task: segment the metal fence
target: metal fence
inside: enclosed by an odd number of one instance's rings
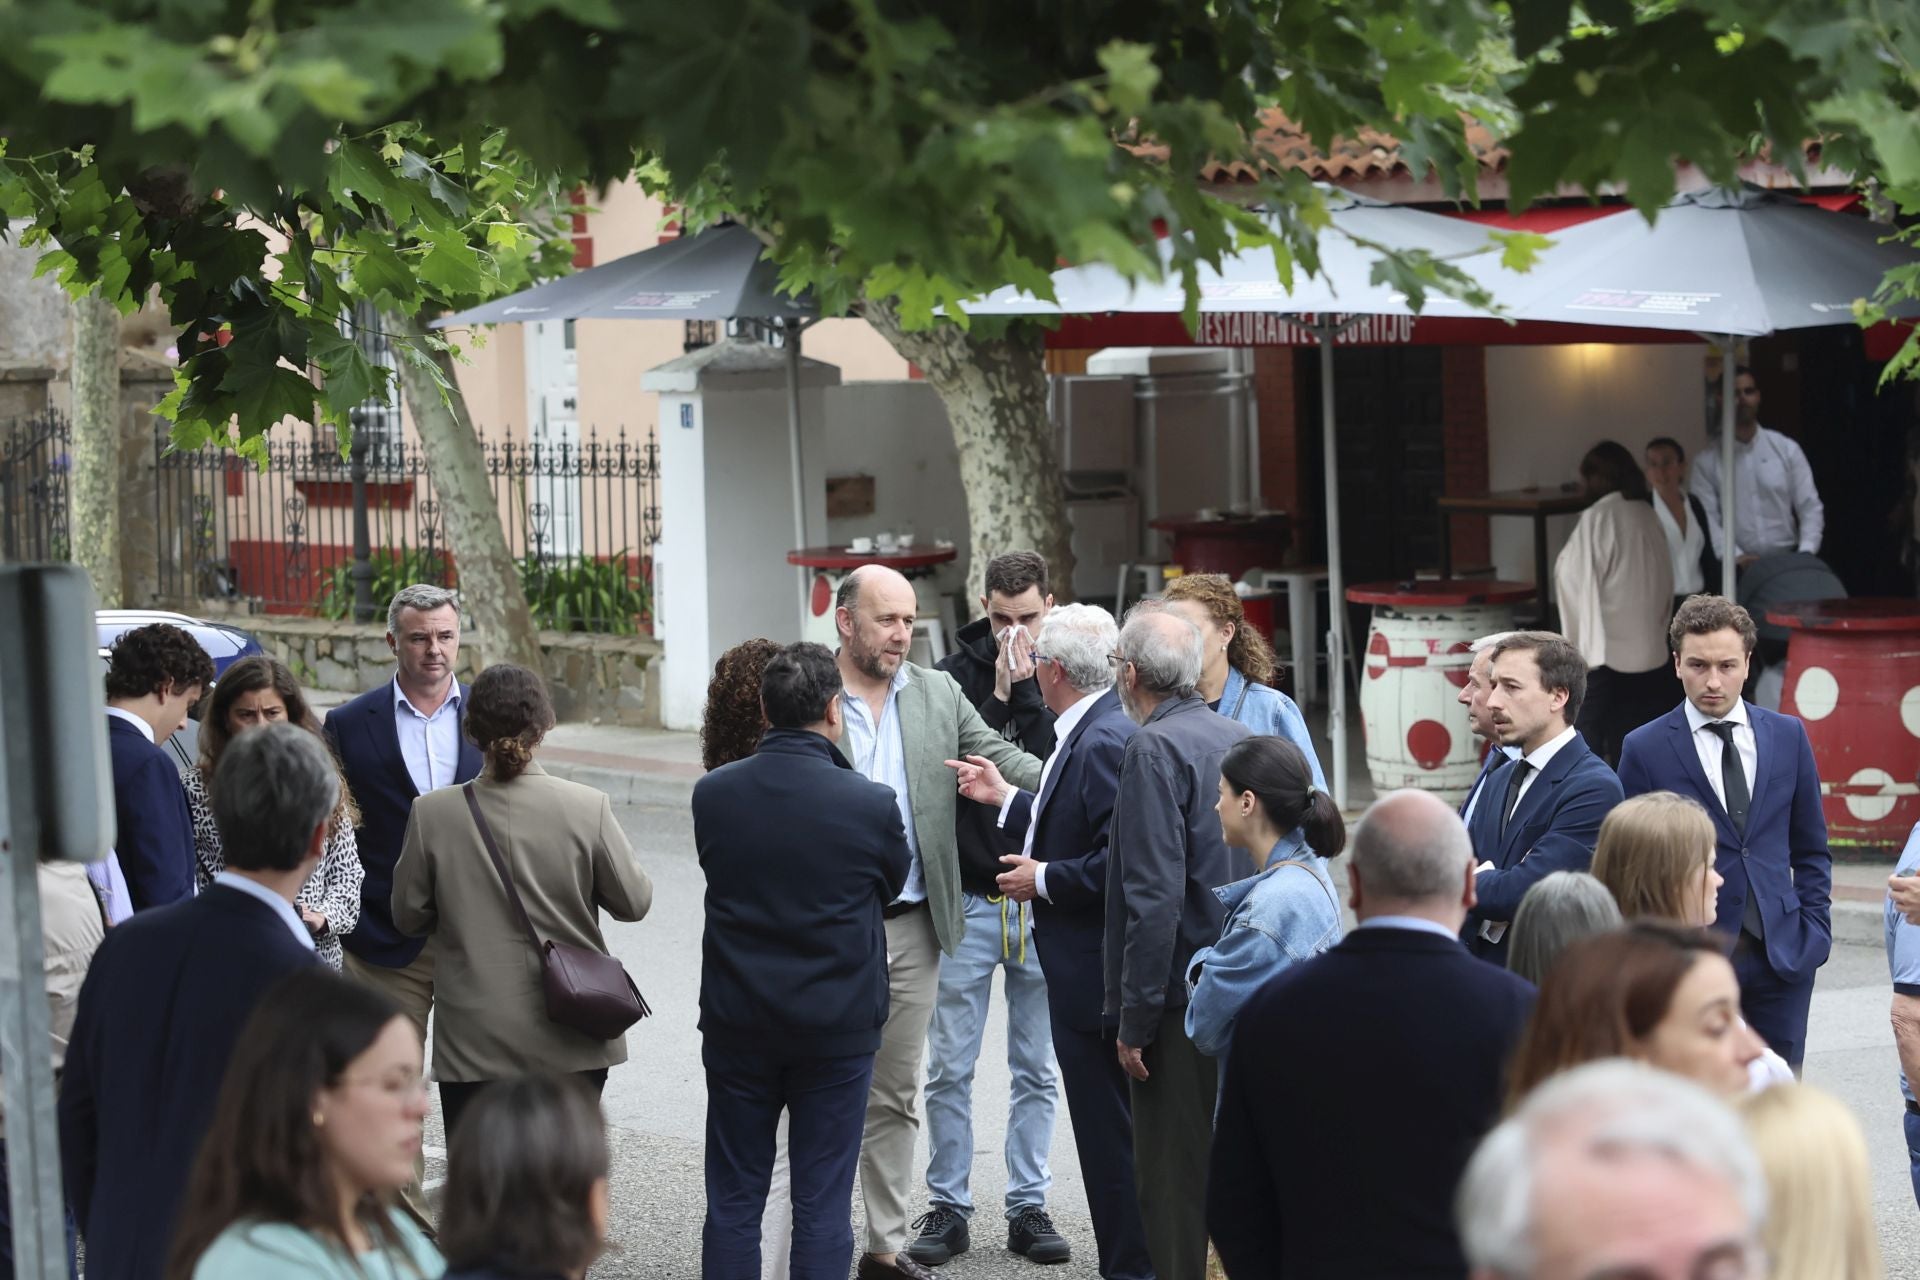
[[[163,430],[154,435],[150,489],[128,499],[151,504],[153,546],[125,545],[122,557],[154,556],[154,601],[179,607],[210,599],[243,604],[258,612],[348,618],[355,613],[356,525],[364,513],[370,596],[377,607],[403,584],[422,581],[458,586],[459,566],[447,539],[445,502],[420,446],[377,429],[362,431],[352,457],[341,458],[331,431],[273,440],[264,468],[223,451],[170,452]],[[590,429],[579,443],[554,446],[480,437],[480,448],[491,496],[538,625],[551,629],[631,633],[651,619],[651,552],[660,535],[658,447],[651,428],[642,440],[621,429],[607,436]],[[69,426],[52,416],[0,425],[0,525],[8,558],[63,558],[67,553],[66,457]]]

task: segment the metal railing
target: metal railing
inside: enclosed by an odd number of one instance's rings
[[[67,417],[55,410],[0,422],[0,561],[64,560],[70,557],[70,523],[68,509],[68,486],[70,467],[71,425]]]

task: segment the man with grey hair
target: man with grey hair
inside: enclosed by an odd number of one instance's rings
[[[1664,1280],[1687,1280],[1708,1275],[1733,1280],[1759,1280],[1767,1271],[1759,1240],[1768,1202],[1765,1178],[1739,1118],[1720,1100],[1690,1080],[1638,1063],[1616,1058],[1576,1067],[1544,1083],[1478,1147],[1457,1193],[1459,1225],[1474,1280],[1575,1280],[1602,1275]]]
[[[389,604],[387,643],[397,660],[395,678],[330,711],[323,730],[341,765],[361,819],[354,833],[364,872],[361,916],[355,929],[342,939],[344,972],[394,998],[424,1036],[433,1001],[434,944],[402,933],[392,921],[391,904],[394,868],[400,857],[414,799],[426,792],[472,780],[481,771],[482,755],[463,733],[467,689],[455,677],[462,632],[456,593],[432,584],[414,584],[400,590]],[[408,1208],[424,1222],[431,1222],[418,1176],[402,1194]]]
[[[1103,1018],[1102,942],[1108,879],[1109,834],[1123,755],[1137,728],[1119,703],[1111,660],[1119,630],[1106,610],[1078,604],[1054,608],[1036,639],[1036,676],[1042,697],[1055,716],[1056,743],[1035,792],[1011,789],[984,757],[955,763],[964,795],[998,807],[1006,830],[1022,840],[1021,854],[1007,856],[997,887],[1015,902],[1033,901],[1035,944],[1048,989],[1052,1041],[1068,1103],[1097,1246],[1099,1275],[1106,1280],[1145,1280],[1153,1275],[1135,1185],[1129,1080],[1113,1052],[1118,1019]]]
[[[1219,1075],[1218,1065],[1194,1046],[1185,1033],[1186,971],[1194,952],[1219,940],[1225,912],[1216,889],[1252,874],[1250,855],[1226,846],[1216,811],[1221,759],[1249,730],[1210,709],[1197,691],[1203,663],[1203,640],[1195,626],[1151,600],[1130,610],[1113,656],[1120,702],[1140,728],[1126,745],[1112,820],[1104,935],[1104,1016],[1117,1023],[1116,1051],[1131,1081],[1136,1183],[1149,1251],[1159,1280],[1198,1280],[1206,1274],[1205,1178]]]
[[[1507,1059],[1531,1011],[1534,989],[1516,976],[1476,960],[1456,937],[1475,899],[1473,850],[1463,823],[1445,802],[1425,791],[1396,791],[1376,801],[1355,826],[1348,875],[1357,927],[1326,954],[1288,968],[1259,992],[1239,1015],[1223,1082],[1208,1191],[1207,1224],[1228,1274],[1234,1277],[1460,1276],[1466,1266],[1450,1215],[1453,1192],[1473,1145],[1499,1115]],[[1319,1187],[1367,1187],[1365,1198],[1301,1195],[1302,1178]]]
[[[1501,744],[1487,705],[1487,700],[1492,688],[1491,668],[1495,652],[1514,632],[1501,632],[1482,637],[1470,645],[1471,658],[1465,682],[1455,700],[1467,708],[1470,731],[1484,744],[1481,767],[1458,811],[1463,821],[1470,823],[1488,777],[1510,759],[1517,758],[1520,749]]]
[[[223,751],[212,788],[213,811],[228,866],[198,897],[138,914],[107,933],[82,986],[61,1081],[59,1127],[67,1198],[86,1242],[88,1276],[110,1280],[158,1280],[164,1270],[179,1200],[208,1125],[233,1046],[253,1010],[278,978],[317,962],[312,937],[294,907],[294,898],[321,860],[341,782],[324,745],[301,726],[272,724],[237,736]]]

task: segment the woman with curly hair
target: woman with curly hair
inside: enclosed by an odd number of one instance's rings
[[[708,690],[700,735],[703,766],[708,772],[754,753],[767,725],[761,706],[760,681],[768,663],[783,647],[763,637],[742,642],[723,653],[716,664]]]
[[[1191,623],[1202,633],[1204,660],[1198,692],[1216,712],[1246,725],[1254,735],[1275,735],[1294,743],[1306,757],[1316,787],[1324,789],[1327,783],[1304,719],[1295,701],[1271,685],[1277,669],[1274,654],[1264,637],[1247,624],[1243,607],[1231,581],[1222,574],[1188,574],[1168,582],[1163,598],[1167,609]]]
[[[304,729],[325,744],[320,722],[311,710],[296,679],[285,665],[266,655],[254,655],[233,663],[219,681],[202,716],[198,766],[182,776],[193,826],[198,890],[204,891],[227,866],[213,811],[211,798],[219,761],[228,744],[242,731],[284,721]],[[364,871],[358,855],[355,831],[358,816],[342,776],[339,802],[331,818],[323,860],[296,898],[295,906],[313,938],[319,958],[337,971],[343,963],[341,937],[353,930],[359,919]]]
[[[546,775],[532,755],[555,720],[543,679],[526,668],[501,663],[480,673],[468,691],[465,731],[486,756],[482,775],[464,786],[440,788],[416,799],[394,879],[392,913],[396,928],[410,935],[436,938],[433,1068],[449,1137],[467,1102],[488,1082],[543,1071],[577,1074],[599,1094],[610,1067],[627,1060],[625,1036],[602,1040],[547,1019],[538,946],[553,941],[607,954],[599,910],[622,922],[638,921],[650,908],[652,888],[602,791]],[[527,938],[470,805],[476,802],[541,942]]]

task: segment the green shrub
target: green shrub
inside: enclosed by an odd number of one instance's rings
[[[630,635],[637,632],[639,616],[649,611],[648,584],[635,580],[625,549],[606,561],[583,560],[552,564],[530,558],[520,561],[521,584],[536,625],[542,629]]]
[[[373,551],[370,557],[371,568],[370,595],[377,619],[383,620],[388,602],[403,588],[414,583],[449,583],[448,563],[444,553],[410,549],[397,552],[385,548]],[[315,601],[315,609],[327,619],[342,620],[352,617],[354,603],[353,564],[350,558],[330,571],[327,583]]]

